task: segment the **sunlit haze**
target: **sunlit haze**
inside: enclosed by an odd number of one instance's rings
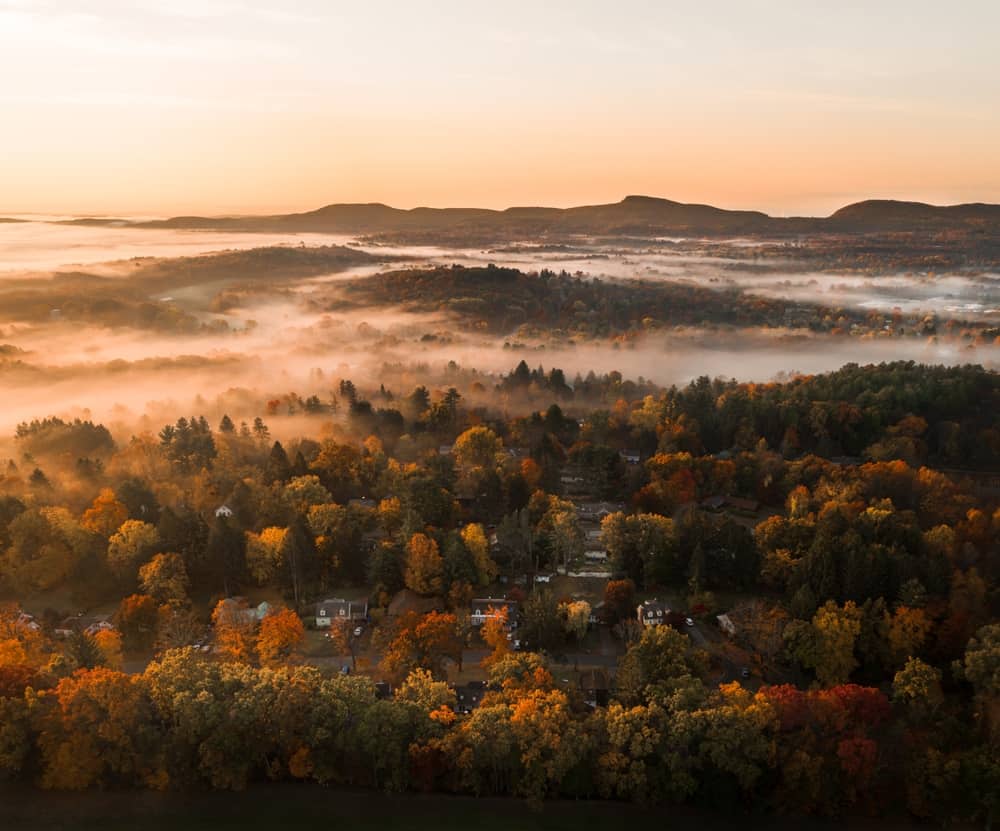
[[[133,213],[300,211],[331,202],[380,201],[399,206],[574,204],[615,201],[630,192],[783,214],[825,214],[856,198],[885,197],[939,202],[1000,201],[1000,49],[1000,4],[986,0],[946,4],[923,2],[590,2],[343,2],[252,0],[0,0],[0,103],[3,113],[0,135],[0,212]]]

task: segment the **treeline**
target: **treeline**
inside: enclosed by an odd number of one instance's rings
[[[131,328],[181,334],[229,331],[229,325],[223,320],[202,321],[196,312],[210,310],[209,299],[178,302],[158,296],[190,286],[199,286],[216,281],[229,281],[215,297],[214,308],[222,311],[238,302],[243,292],[255,292],[271,286],[278,290],[288,281],[386,260],[355,249],[341,246],[273,246],[243,251],[229,251],[193,257],[159,258],[135,258],[119,265],[127,271],[127,279],[114,279],[84,271],[58,273],[43,281],[27,279],[10,282],[0,289],[0,321],[47,321],[60,320],[119,328]]]
[[[391,699],[381,698],[368,678],[326,677],[312,667],[260,669],[238,662],[213,662],[188,649],[168,652],[137,676],[102,669],[82,670],[55,683],[43,675],[0,671],[0,776],[56,789],[109,787],[241,789],[254,781],[301,780],[355,787],[543,798],[610,798],[662,805],[691,803],[718,811],[878,815],[904,807],[917,816],[942,821],[990,818],[1000,792],[996,754],[996,669],[1000,627],[981,629],[955,668],[953,682],[969,689],[963,705],[943,699],[941,674],[919,661],[910,661],[895,677],[890,692],[848,684],[807,692],[785,685],[748,692],[734,683],[708,691],[696,677],[698,656],[689,651],[686,638],[667,627],[649,630],[623,660],[621,699],[606,708],[588,709],[575,691],[558,685],[537,654],[510,655],[493,664],[488,691],[472,715],[456,715],[454,690],[422,670],[410,674]]]
[[[571,341],[596,338],[634,339],[644,334],[679,326],[752,327],[783,328],[792,324],[820,332],[875,337],[923,336],[950,331],[957,325],[991,342],[998,332],[988,324],[959,320],[939,321],[931,315],[892,316],[857,308],[797,303],[745,293],[741,290],[712,288],[686,283],[641,279],[607,280],[545,269],[533,273],[491,264],[484,267],[453,266],[390,271],[341,283],[310,296],[307,302],[318,312],[401,305],[412,312],[444,312],[461,319],[477,330],[520,337]]]
[[[471,320],[478,328],[504,334],[524,325],[556,329],[589,337],[604,337],[666,325],[697,325],[707,322],[740,326],[757,326],[780,321],[786,305],[781,301],[747,297],[738,292],[723,293],[710,289],[680,283],[632,281],[613,282],[546,270],[534,274],[492,265],[482,267],[455,266],[387,272],[341,285],[325,304],[329,310],[357,305],[403,305],[416,311],[447,311]]]
[[[978,366],[949,367],[920,365],[911,361],[871,366],[848,364],[834,372],[794,379],[785,383],[745,384],[700,378],[684,389],[671,389],[661,401],[663,416],[674,421],[683,417],[696,423],[700,446],[712,453],[764,439],[769,446],[790,455],[805,451],[828,457],[863,456],[880,460],[903,459],[914,464],[997,469],[1000,465],[1000,430],[995,415],[1000,405],[1000,382],[997,375]]]

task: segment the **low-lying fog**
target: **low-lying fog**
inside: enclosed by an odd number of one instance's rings
[[[650,335],[628,349],[601,342],[558,347],[527,344],[522,348],[504,348],[505,338],[458,331],[450,319],[389,309],[370,309],[343,314],[305,313],[299,298],[331,281],[369,276],[382,266],[366,265],[336,273],[303,278],[269,295],[266,291],[206,316],[227,322],[232,330],[184,335],[91,327],[57,319],[34,323],[7,319],[0,307],[0,436],[9,436],[18,422],[36,417],[87,415],[118,425],[122,433],[141,427],[155,429],[182,414],[203,413],[214,418],[225,409],[235,418],[257,415],[261,402],[288,392],[329,398],[339,378],[351,377],[362,387],[378,383],[382,364],[443,366],[449,361],[485,372],[506,373],[523,357],[530,364],[562,367],[570,379],[578,372],[619,370],[628,378],[644,377],[662,384],[682,383],[701,375],[763,381],[794,372],[813,373],[835,369],[847,362],[869,363],[902,358],[934,363],[998,365],[998,347],[914,338],[869,340],[766,329],[730,333],[696,330]],[[98,264],[135,257],[191,255],[224,249],[245,249],[277,244],[349,244],[382,257],[404,255],[414,259],[407,266],[429,263],[500,264],[528,270],[559,269],[610,279],[626,277],[688,281],[719,287],[734,285],[754,293],[808,302],[943,313],[979,320],[999,319],[1000,276],[953,274],[873,277],[851,274],[765,272],[754,264],[752,240],[731,242],[745,253],[732,257],[712,256],[693,244],[677,250],[675,241],[657,240],[623,249],[582,240],[570,247],[544,248],[527,244],[494,250],[359,245],[349,237],[312,234],[249,234],[72,226],[34,222],[0,224],[0,285],[29,273],[42,278],[70,263]],[[173,302],[183,307],[188,288],[171,294]]]

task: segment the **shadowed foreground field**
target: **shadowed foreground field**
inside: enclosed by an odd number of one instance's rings
[[[613,802],[547,802],[539,812],[522,801],[433,795],[419,796],[333,790],[314,786],[266,785],[240,793],[201,793],[189,795],[146,792],[89,792],[80,794],[0,787],[0,827],[6,831],[34,831],[94,829],[105,831],[180,829],[187,831],[238,829],[246,830],[299,827],[320,823],[323,827],[363,827],[371,831],[431,831],[474,828],[480,831],[581,831],[592,828],[663,827],[666,813]],[[788,831],[795,829],[878,829],[893,831],[922,827],[915,823],[874,820],[809,820],[714,814],[676,807],[668,810],[672,826],[703,831],[720,831],[734,827]]]

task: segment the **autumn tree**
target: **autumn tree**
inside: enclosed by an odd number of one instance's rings
[[[502,442],[492,430],[483,426],[476,426],[470,428],[461,434],[456,440],[453,447],[453,454],[457,465],[462,468],[484,468],[496,466],[498,454],[502,451]]]
[[[549,507],[539,522],[539,530],[548,543],[556,563],[567,569],[572,569],[579,565],[584,553],[584,535],[579,523],[575,505],[571,502],[553,497],[550,501]]]
[[[792,654],[804,666],[814,670],[818,684],[828,687],[846,682],[857,665],[854,651],[856,642],[861,630],[862,611],[850,600],[841,607],[832,600],[827,602],[816,612],[810,624],[795,620],[785,630],[784,637]]]
[[[101,655],[101,664],[110,669],[121,670],[123,663],[122,649],[123,639],[120,633],[112,629],[99,629],[93,636],[93,640]]]
[[[137,520],[126,520],[109,539],[107,551],[107,559],[109,567],[121,580],[133,575],[138,567],[153,551],[160,540],[156,527],[149,523]]]
[[[122,599],[115,615],[115,624],[122,635],[124,648],[129,651],[139,651],[147,649],[151,646],[156,636],[159,620],[157,604],[154,598],[145,594],[134,594]]]
[[[219,601],[212,613],[212,623],[214,628],[216,651],[222,659],[233,661],[248,662],[253,658],[257,626],[257,622],[252,610],[248,609],[245,603],[228,598]]]
[[[666,625],[645,627],[638,642],[632,644],[619,662],[617,683],[620,701],[627,704],[647,703],[651,700],[664,700],[677,695],[696,700],[703,695],[702,685],[695,673],[702,667],[692,654],[687,636]]]
[[[477,577],[477,584],[481,587],[487,586],[496,579],[498,572],[498,567],[490,555],[489,543],[482,525],[477,523],[468,523],[461,529],[461,539],[473,562]]]
[[[81,527],[106,539],[112,536],[130,516],[127,507],[118,500],[113,490],[109,488],[103,488],[90,507],[83,513],[80,523]]]
[[[131,676],[101,668],[77,673],[61,680],[55,690],[44,694],[39,714],[39,748],[41,752],[41,785],[46,788],[76,790],[122,782],[156,786],[156,764],[160,752],[151,712],[140,681]]]
[[[439,552],[437,543],[431,538],[421,533],[415,533],[408,542],[404,572],[404,579],[407,587],[418,594],[425,595],[438,595],[442,591],[443,560]]]
[[[435,678],[444,678],[444,661],[448,659],[461,666],[462,641],[456,615],[433,611],[423,616],[411,613],[402,616],[394,626],[382,660],[382,669],[390,678],[401,679],[417,668],[427,669]]]
[[[485,644],[491,649],[490,653],[483,658],[482,665],[487,668],[493,666],[512,651],[507,629],[507,606],[501,606],[489,610],[486,618],[481,627],[481,636]]]
[[[610,580],[606,583],[604,593],[604,612],[607,623],[614,624],[626,618],[634,616],[636,612],[636,590],[634,582],[630,579]]]
[[[402,701],[408,701],[417,705],[420,710],[428,715],[444,707],[450,710],[455,707],[456,697],[454,690],[445,682],[435,679],[432,673],[425,669],[418,667],[409,673],[403,682],[395,691],[395,699]]]
[[[139,569],[139,583],[144,592],[162,603],[185,604],[188,599],[189,580],[183,558],[177,553],[169,552],[155,555],[149,562]]]
[[[252,532],[246,532],[246,560],[247,570],[252,580],[258,585],[265,585],[274,580],[285,567],[282,555],[283,542],[288,529],[272,526],[263,529],[259,534]]]
[[[193,644],[204,636],[205,626],[194,611],[188,608],[164,604],[157,611],[155,647],[159,650],[175,649]]]
[[[256,647],[261,663],[267,666],[275,666],[290,662],[297,657],[305,638],[305,631],[300,617],[288,608],[268,613],[261,622],[257,636]]]
[[[932,628],[931,622],[923,609],[907,607],[900,605],[888,619],[888,645],[893,657],[895,666],[901,666],[910,658],[916,657],[920,654]]]
[[[559,605],[564,621],[564,625],[569,636],[578,641],[582,641],[588,632],[591,613],[591,606],[587,601],[579,600]]]
[[[941,685],[941,672],[925,663],[918,658],[907,658],[905,665],[894,675],[892,688],[894,701],[902,703],[921,718],[935,711],[943,701]]]
[[[315,475],[294,477],[282,490],[282,498],[292,511],[304,516],[312,506],[332,502],[332,497],[330,493],[321,483],[319,478]]]
[[[67,509],[60,507],[30,508],[19,513],[11,520],[5,531],[11,542],[6,550],[0,551],[0,574],[8,585],[21,592],[51,589],[68,577],[91,550],[93,537],[83,529]]]

